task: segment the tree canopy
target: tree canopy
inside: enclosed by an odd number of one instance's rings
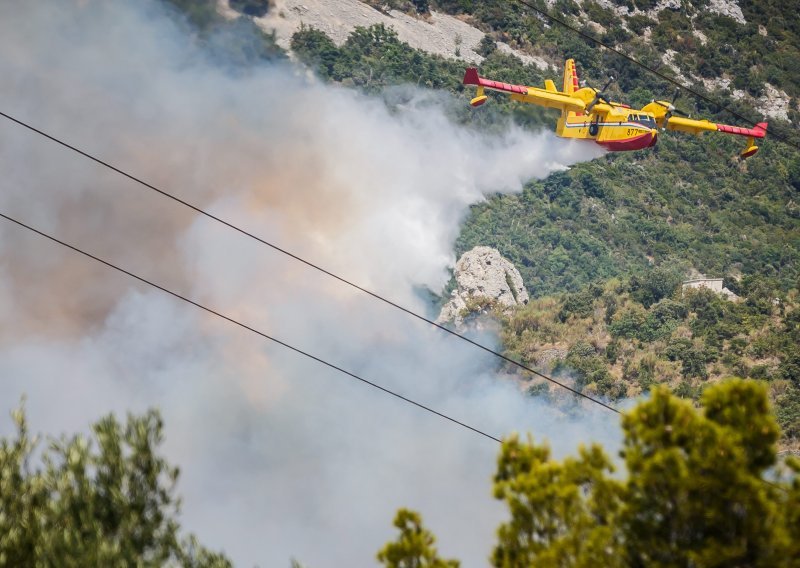
[[[171,466],[157,450],[163,440],[161,416],[154,410],[142,416],[129,415],[124,425],[110,415],[93,424],[90,437],[79,435],[50,440],[40,449],[38,439],[30,436],[24,412],[20,407],[13,415],[17,430],[15,438],[0,440],[0,566],[26,567],[31,566],[153,566],[176,565],[191,568],[224,568],[232,565],[222,554],[211,552],[199,544],[193,535],[180,539],[178,517],[180,502],[174,493],[179,470]]]
[[[654,389],[651,397],[623,415],[624,442],[621,456],[626,475],[615,475],[616,464],[598,444],[580,448],[577,456],[554,460],[547,444],[512,436],[501,447],[494,483],[494,496],[508,506],[509,519],[500,525],[490,563],[497,568],[536,567],[721,567],[791,567],[800,560],[800,462],[789,460],[783,469],[774,470],[779,429],[772,414],[765,387],[754,381],[733,379],[706,389],[700,410],[662,388]],[[430,550],[406,547],[405,564],[385,564],[389,566],[428,566],[412,562]],[[777,470],[790,479],[769,479]],[[422,521],[415,515],[416,528]],[[426,533],[426,542],[434,542]]]
[[[431,532],[422,526],[422,521],[419,513],[406,509],[400,509],[395,518],[393,525],[401,531],[396,541],[388,543],[377,555],[378,560],[388,568],[458,568],[460,562],[453,560],[445,560],[440,558],[435,547],[435,538]]]

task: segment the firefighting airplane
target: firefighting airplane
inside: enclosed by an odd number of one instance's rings
[[[747,137],[747,145],[740,155],[742,159],[754,155],[758,150],[754,140],[766,137],[767,122],[758,123],[754,128],[744,128],[694,119],[674,107],[673,103],[665,101],[654,101],[637,110],[626,105],[608,100],[603,92],[611,81],[600,91],[590,87],[579,88],[577,73],[574,60],[569,58],[565,64],[563,90],[558,92],[552,80],[546,80],[544,89],[503,83],[480,77],[476,68],[466,69],[463,84],[477,86],[477,92],[470,104],[476,108],[486,102],[485,89],[509,93],[512,100],[562,110],[555,132],[561,137],[591,140],[603,146],[610,151],[630,151],[655,146],[659,130],[673,130],[698,134],[708,131],[715,131]]]

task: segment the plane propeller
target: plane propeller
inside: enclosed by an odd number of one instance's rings
[[[595,92],[595,96],[592,101],[588,104],[586,108],[587,112],[591,112],[592,108],[599,102],[603,102],[612,106],[616,106],[610,101],[609,101],[605,94],[605,92],[610,85],[615,81],[614,77],[609,77],[609,79],[601,90],[595,88],[590,86],[591,89]]]
[[[667,124],[674,113],[684,117],[691,118],[690,114],[682,110],[675,107],[674,104],[678,97],[680,93],[679,87],[675,92],[670,103],[663,101],[652,101],[657,104],[667,109],[667,111],[664,116],[663,129],[666,129]]]

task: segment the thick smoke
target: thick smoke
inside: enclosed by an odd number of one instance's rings
[[[51,432],[80,430],[105,413],[160,407],[166,419],[168,457],[183,468],[184,526],[243,565],[282,566],[294,555],[313,567],[369,565],[377,548],[392,535],[391,514],[400,505],[419,509],[440,538],[442,552],[465,559],[465,566],[483,565],[503,510],[489,495],[497,444],[385,395],[6,223],[0,226],[0,400],[7,411],[26,393],[33,427]],[[519,191],[524,182],[597,155],[592,149],[509,126],[502,136],[485,137],[447,119],[448,96],[403,89],[392,93],[393,103],[313,82],[290,66],[267,66],[236,75],[209,63],[154,2],[20,1],[0,2],[0,99],[3,109],[308,259],[420,312],[426,307],[414,292],[419,285],[441,290],[453,261],[452,245],[468,206],[494,191]],[[177,290],[294,345],[498,436],[522,429],[550,439],[558,454],[573,450],[580,441],[616,442],[615,417],[591,408],[577,421],[521,396],[515,386],[494,376],[495,361],[478,351],[4,120],[0,125],[0,210]]]

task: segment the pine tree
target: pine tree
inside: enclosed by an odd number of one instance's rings
[[[378,560],[388,568],[458,568],[460,562],[453,560],[445,560],[440,558],[435,547],[435,537],[428,530],[423,527],[420,515],[416,512],[406,509],[399,509],[393,524],[401,531],[397,541],[388,543],[377,555]]]
[[[779,429],[769,406],[766,387],[759,382],[734,379],[706,388],[700,409],[670,394],[665,388],[654,389],[651,398],[623,415],[624,446],[621,453],[628,477],[615,477],[612,461],[599,445],[579,449],[578,456],[554,461],[547,445],[513,436],[503,443],[494,480],[494,496],[507,504],[511,518],[499,527],[497,543],[491,556],[492,565],[499,568],[554,567],[564,568],[605,567],[792,567],[800,563],[800,460],[787,461],[791,482],[767,480],[768,469],[775,467]],[[433,536],[419,526],[418,516],[415,534],[424,531],[422,542],[432,544]],[[424,546],[402,548],[414,559]],[[393,566],[428,566],[423,564],[389,564]]]
[[[16,439],[0,439],[0,566],[147,566],[179,565],[189,568],[223,568],[232,566],[224,556],[206,550],[191,536],[181,543],[178,523],[179,501],[173,492],[179,472],[156,452],[162,440],[162,420],[157,412],[151,411],[140,417],[130,416],[124,426],[110,415],[92,426],[92,439],[80,435],[51,441],[42,451],[40,459],[32,460],[38,441],[30,438],[23,409],[13,412],[17,428]]]

